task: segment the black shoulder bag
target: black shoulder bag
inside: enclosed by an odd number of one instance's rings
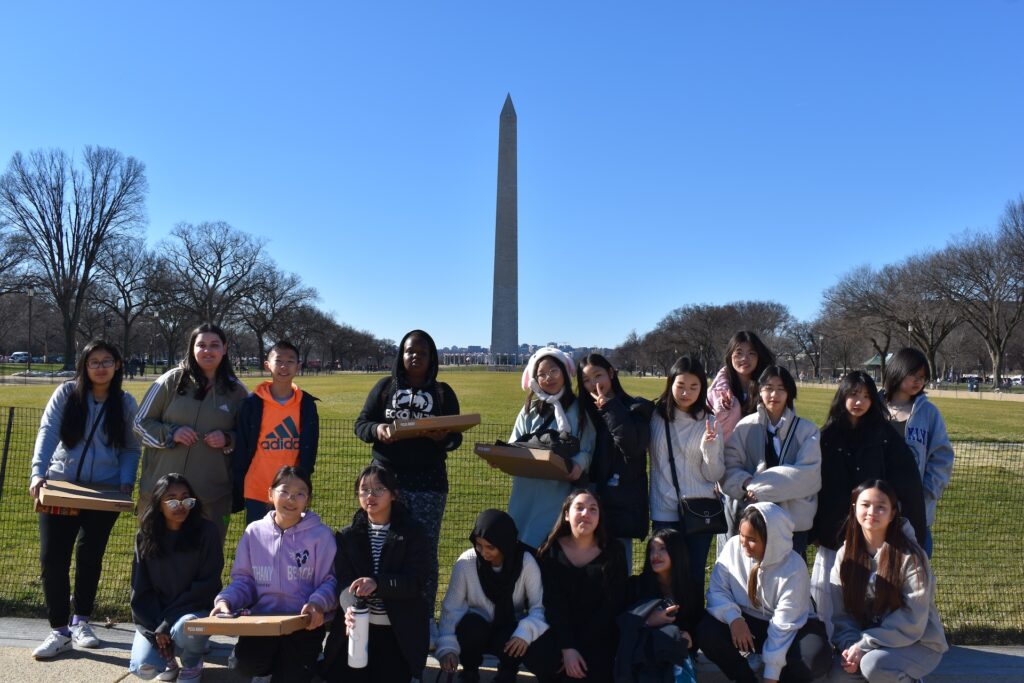
[[[669,421],[665,420],[665,435],[668,452],[669,464],[673,483],[678,501],[678,508],[681,526],[686,534],[722,534],[727,532],[727,523],[722,502],[719,498],[703,497],[686,498],[681,495],[675,464],[670,432],[671,426]]]

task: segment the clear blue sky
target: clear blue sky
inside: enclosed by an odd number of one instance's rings
[[[221,220],[267,239],[273,259],[320,291],[320,305],[343,322],[395,339],[416,326],[430,330],[439,344],[489,344],[498,116],[507,91],[512,94],[519,117],[520,342],[615,346],[634,328],[644,333],[675,306],[774,298],[805,320],[817,315],[821,292],[856,264],[883,264],[944,242],[968,228],[991,228],[1007,201],[1024,191],[1024,48],[1024,2],[977,0],[969,2],[571,2],[283,3],[239,2],[7,3],[0,26],[5,79],[0,107],[0,160],[5,168],[13,152],[48,147],[112,146],[145,162],[149,180],[149,236],[156,243],[179,221]]]

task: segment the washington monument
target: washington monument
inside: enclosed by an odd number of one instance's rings
[[[492,325],[490,352],[493,364],[499,364],[499,355],[511,353],[512,359],[504,363],[516,364],[515,355],[518,351],[518,287],[517,242],[518,223],[517,212],[517,116],[509,94],[500,113],[499,128],[498,161]]]

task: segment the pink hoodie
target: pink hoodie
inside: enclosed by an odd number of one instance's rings
[[[734,396],[729,385],[729,381],[725,366],[716,375],[708,390],[707,401],[708,408],[714,413],[718,427],[720,437],[725,443],[729,438],[742,416],[740,400]],[[723,408],[723,402],[727,397],[732,399],[729,409]]]

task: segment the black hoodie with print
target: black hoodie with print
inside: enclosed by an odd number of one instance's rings
[[[420,330],[413,330],[405,335],[399,345],[392,376],[381,379],[371,390],[355,423],[355,433],[361,440],[372,444],[372,458],[396,474],[402,489],[416,491],[448,491],[448,485],[445,462],[448,452],[457,449],[462,443],[462,433],[453,432],[440,442],[425,437],[402,440],[387,444],[376,440],[377,426],[382,423],[390,423],[397,419],[412,419],[460,414],[460,408],[457,396],[448,384],[436,380],[439,362],[435,343],[427,333]],[[418,336],[427,342],[430,354],[426,381],[421,388],[412,387],[407,381],[402,352],[406,342],[412,336]]]

